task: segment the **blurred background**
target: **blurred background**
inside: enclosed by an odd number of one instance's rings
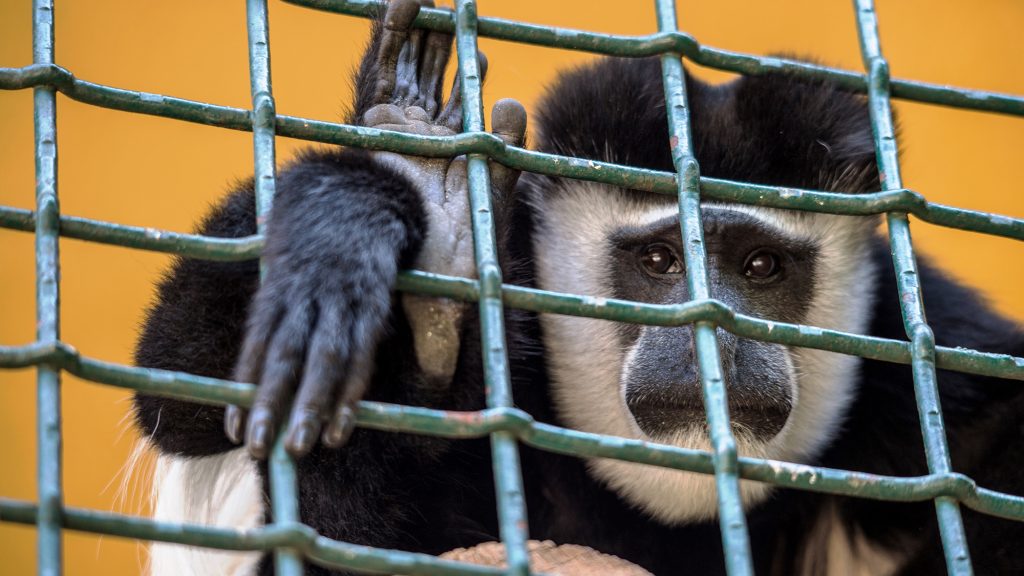
[[[63,214],[186,232],[235,181],[252,173],[252,134],[91,107],[58,96],[59,191]],[[243,108],[250,106],[244,2],[174,1],[58,0],[56,7],[56,61],[85,81]],[[1024,95],[1024,4],[1011,0],[964,2],[925,0],[878,0],[883,47],[894,77]],[[1019,175],[1024,155],[1024,119],[898,101],[905,185],[941,203],[1024,218],[1024,198]],[[110,362],[129,363],[139,324],[168,256],[62,239],[62,338],[86,355]],[[810,0],[744,1],[678,2],[681,28],[709,46],[756,54],[785,52],[811,56],[828,64],[861,71],[853,9],[850,2]],[[67,505],[147,515],[145,478],[132,479],[125,465],[138,439],[130,417],[128,392],[63,376],[64,483]],[[367,38],[367,23],[362,19],[317,12],[272,0],[269,6],[273,81],[278,113],[338,122],[350,96],[349,76]],[[1024,322],[1024,243],[938,228],[918,221],[912,228],[919,248],[953,275],[982,290],[1001,311]],[[480,15],[617,34],[642,35],[657,30],[652,3],[597,0],[480,0]],[[0,496],[35,500],[34,370],[0,372]],[[484,97],[488,106],[501,97],[516,97],[530,108],[557,71],[593,57],[589,55],[480,39],[491,66]],[[35,205],[31,90],[0,91],[0,204],[30,209]],[[35,338],[33,235],[0,229],[0,345],[23,345]],[[145,561],[145,548],[134,541],[66,532],[66,574],[137,574]],[[31,1],[4,0],[0,2],[0,68],[31,64]],[[33,574],[35,563],[35,532],[32,528],[0,523],[0,555],[3,574]],[[277,158],[286,163],[304,143],[279,137]],[[718,82],[731,76],[690,66],[697,76]],[[143,475],[149,460],[142,458],[134,476]]]

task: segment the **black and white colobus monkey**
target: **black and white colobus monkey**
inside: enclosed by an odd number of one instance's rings
[[[225,263],[180,259],[161,284],[137,350],[139,365],[258,382],[258,398],[250,413],[140,395],[136,397],[137,421],[160,453],[156,514],[162,518],[249,527],[266,520],[263,461],[279,424],[287,422],[287,446],[299,459],[301,518],[325,536],[356,543],[434,553],[498,538],[487,442],[455,441],[351,428],[351,405],[361,398],[458,410],[484,407],[475,307],[393,294],[396,271],[407,266],[472,276],[464,160],[426,159],[350,150],[308,152],[279,174],[277,198],[267,228],[266,281],[259,287],[257,262]],[[732,418],[741,454],[892,475],[926,474],[909,367],[747,340],[719,331]],[[515,401],[538,419],[588,431],[707,448],[691,328],[647,327],[552,315],[536,317],[508,314]],[[739,312],[782,321],[899,339],[904,337],[888,250],[876,234],[877,218],[803,213],[708,201],[702,205],[712,294]],[[658,303],[687,301],[675,200],[607,185],[527,174],[492,164],[491,175],[507,280],[545,289]],[[769,74],[714,87],[688,79],[694,146],[704,175],[766,184],[857,193],[878,189],[870,128],[864,99],[826,82]],[[608,460],[587,461],[522,448],[532,538],[584,545],[631,560],[656,574],[721,574],[724,567],[711,477]],[[782,490],[746,481],[742,484],[758,574],[940,574],[944,566],[931,503],[897,504]],[[538,146],[542,151],[671,171],[659,62],[605,59],[561,75],[537,110]],[[461,128],[458,89],[445,106],[439,86],[450,52],[450,36],[409,29],[419,4],[396,0],[378,23],[358,75],[353,123],[424,134],[450,134]],[[1020,384],[943,372],[939,380],[954,468],[985,487],[1019,493],[1024,479]],[[921,281],[938,343],[1024,356],[1024,333],[984,306],[979,297],[922,262]],[[1024,568],[1024,525],[963,511],[977,574],[1020,573]],[[152,567],[157,574],[269,574],[272,564],[255,556],[154,545]],[[246,184],[228,196],[199,228],[204,235],[227,237],[256,233],[252,187]],[[505,142],[521,146],[526,126],[522,106],[505,100],[495,108],[491,127]]]

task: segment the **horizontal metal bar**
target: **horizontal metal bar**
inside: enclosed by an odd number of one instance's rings
[[[480,438],[496,432],[507,432],[527,444],[543,450],[574,456],[611,458],[705,474],[714,473],[710,453],[632,439],[588,433],[537,422],[525,411],[515,408],[498,408],[472,412],[456,412],[364,401],[357,410],[357,424],[362,427],[385,431],[420,434],[452,438]],[[955,473],[909,477],[888,476],[739,456],[739,474],[742,478],[794,489],[877,500],[903,502],[927,501],[939,497],[954,497],[978,512],[1024,522],[1024,498],[980,487],[966,475]],[[203,385],[211,388],[234,385],[249,388],[245,402],[231,401],[246,406],[252,401],[254,386],[217,380]],[[0,506],[0,521],[7,519]],[[164,540],[146,535],[146,539]],[[222,547],[211,542],[211,547]]]
[[[928,202],[919,194],[907,189],[856,195],[754,185],[702,177],[701,188],[703,198],[786,209],[846,215],[873,215],[894,211],[913,213],[924,221],[946,227],[1015,239],[1024,240],[1024,220],[989,213],[966,210]],[[263,240],[257,235],[240,238],[224,238],[174,232],[148,227],[137,227],[72,216],[60,215],[60,233],[65,237],[175,254],[203,259],[228,261],[258,258]],[[29,232],[34,231],[35,221],[34,211],[0,205],[0,227]],[[662,175],[667,184],[671,185],[675,175],[659,172],[654,192],[661,192]],[[626,168],[609,164],[611,169]]]
[[[709,321],[740,337],[793,346],[825,350],[875,360],[908,365],[911,359],[910,342],[854,334],[808,326],[766,320],[738,313],[718,300],[704,300],[675,305],[661,305],[560,293],[502,284],[502,299],[507,306],[536,312],[561,314],[648,325],[677,326]],[[940,369],[1013,380],[1024,380],[1024,358],[960,348],[937,346],[936,363]],[[21,368],[43,363],[56,363],[79,376],[83,371],[110,370],[117,365],[79,359],[74,348],[62,342],[53,346],[35,343],[20,347],[0,346],[0,368]],[[403,291],[473,302],[479,299],[478,281],[417,271],[405,271],[400,274],[397,288]],[[153,387],[154,392],[164,386],[175,386],[177,381],[172,378],[161,377],[163,381]]]
[[[504,573],[503,569],[441,559],[430,555],[396,550],[381,549],[333,540],[320,535],[309,526],[297,523],[287,524],[280,523],[243,531],[233,529],[155,521],[151,519],[84,509],[63,507],[61,520],[63,527],[67,529],[145,540],[158,541],[225,550],[251,551],[291,548],[299,550],[313,563],[336,569],[346,569],[387,574],[467,576],[496,576]],[[0,497],[0,522],[36,524],[39,508],[32,503]]]
[[[324,143],[432,157],[450,157],[474,153],[483,154],[507,166],[540,174],[578,179],[669,195],[677,194],[676,174],[672,173],[537,152],[505,145],[497,136],[483,132],[464,133],[449,137],[425,136],[277,115],[276,134],[283,136]],[[1024,219],[957,208],[928,202],[922,194],[906,189],[857,195],[760,185],[700,177],[702,198],[778,208],[849,215],[867,215],[895,211],[907,212],[936,225],[1024,240]],[[43,85],[53,85],[64,94],[82,102],[120,110],[245,131],[252,130],[251,116],[247,110],[109,87],[78,80],[68,71],[55,65],[43,66],[34,65],[21,68],[0,68],[0,89],[15,89]],[[0,212],[0,226],[13,227],[10,223],[18,217]]]
[[[808,78],[827,78],[846,88],[860,92],[867,92],[867,78],[865,74],[785,58],[757,56],[704,46],[689,34],[682,32],[665,32],[639,36],[613,35],[565,28],[551,27],[496,18],[479,17],[479,36],[513,42],[623,57],[648,57],[670,52],[682,53],[687,59],[706,67],[749,75],[782,72]],[[933,104],[1014,115],[1024,115],[1024,97],[1009,94],[967,89],[922,82],[896,79],[891,81],[893,97]],[[382,3],[375,0],[284,0],[288,3],[330,12],[371,18],[378,13]],[[442,9],[422,9],[414,26],[452,33],[454,29],[454,16],[451,11]]]
[[[650,304],[625,300],[598,298],[540,290],[506,284],[502,286],[503,300],[509,307],[537,312],[562,314],[649,325],[678,326],[708,321],[740,337],[793,346],[819,349],[876,360],[909,365],[911,357],[910,342],[854,334],[840,331],[762,319],[736,312],[723,302],[712,299],[669,305]],[[1024,380],[1024,358],[1003,354],[987,353],[968,349],[938,346],[936,354],[937,367],[941,369],[1014,380]],[[399,275],[398,290],[475,302],[479,297],[478,283],[472,280],[416,271],[406,271]]]
[[[435,434],[455,438],[477,438],[499,430],[510,431],[526,444],[545,450],[573,456],[605,457],[708,474],[714,471],[710,453],[661,444],[584,432],[536,422],[524,411],[515,408],[491,409],[478,412],[454,412],[370,402],[363,402],[358,413],[359,425],[368,428],[398,432]],[[925,501],[940,496],[956,496],[978,511],[1011,519],[1024,520],[1024,498],[977,487],[971,479],[961,474],[931,475],[916,477],[893,477],[740,456],[738,460],[740,477],[780,486],[824,493],[893,501]]]
[[[713,472],[708,453],[621,438],[585,433],[533,422],[532,417],[518,409],[506,407],[474,412],[454,412],[362,401],[356,421],[366,427],[460,438],[475,438],[499,431],[506,431],[537,447],[568,454],[578,451],[582,455],[619,458],[642,463],[667,466],[697,472]],[[71,346],[61,343],[55,346],[35,344],[20,348],[0,347],[0,367],[9,368],[45,363],[57,366],[85,380],[162,396],[213,404],[251,405],[255,394],[255,385],[163,370],[132,367],[104,362],[81,356]],[[869,475],[854,476],[849,489],[823,479],[836,478],[837,471],[789,463],[747,458],[740,458],[742,477],[788,486],[876,498],[882,497],[882,493],[872,491],[874,486],[901,486],[902,478],[893,484],[885,477]],[[923,500],[934,497],[934,493],[907,492],[893,498]],[[1024,501],[1018,497],[1009,497],[1011,502]],[[569,441],[578,437],[582,442]],[[1017,512],[1009,517],[1018,518]],[[1019,517],[1024,517],[1023,507]]]
[[[450,137],[424,136],[278,115],[276,129],[279,135],[325,143],[433,157],[450,157],[473,153],[485,154],[505,165],[534,173],[580,179],[669,195],[676,195],[676,174],[577,158],[548,154],[507,146],[496,136],[485,132],[465,133]],[[904,211],[933,224],[1024,240],[1024,219],[961,209],[928,202],[923,195],[906,189],[855,195],[759,185],[701,177],[702,198],[797,210],[854,215],[878,214],[889,211]],[[73,99],[110,108],[238,130],[251,130],[250,112],[246,110],[109,87],[78,80],[62,68],[52,65],[0,70],[0,89],[12,89],[51,84]]]
[[[227,261],[258,259],[263,243],[262,236],[256,235],[240,238],[224,238],[172,232],[153,228],[123,225],[77,217],[61,215],[59,229],[61,236],[76,239],[179,255],[208,260]],[[29,210],[0,206],[0,227],[29,232],[34,231],[35,213]]]

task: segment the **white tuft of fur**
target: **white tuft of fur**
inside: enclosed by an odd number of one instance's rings
[[[588,462],[588,468],[593,475],[600,479],[632,505],[643,510],[658,521],[666,525],[713,520],[717,514],[717,492],[715,475],[689,472],[610,459],[595,459]],[[686,427],[678,433],[666,438],[649,439],[657,442],[696,450],[713,451],[709,437],[703,426]],[[764,500],[770,492],[771,486],[760,482],[740,480],[740,495],[744,506],[748,507]],[[767,443],[754,438],[736,434],[737,449],[741,456],[765,458],[768,452]],[[633,437],[644,436],[640,429]]]
[[[255,529],[263,524],[264,512],[262,483],[255,464],[244,449],[237,449],[220,455],[190,458],[162,454],[158,456],[153,482],[154,518],[160,521],[195,524],[243,530]],[[150,550],[149,575],[154,576],[247,576],[255,573],[261,553],[228,551],[164,543],[152,543]]]
[[[558,190],[547,190],[534,196],[540,220],[534,237],[539,288],[609,299],[614,296],[608,255],[610,234],[623,227],[639,227],[678,213],[673,199],[654,200],[602,184],[560,181]],[[651,441],[637,426],[621,395],[621,375],[627,370],[629,350],[623,350],[616,323],[603,320],[545,314],[541,316],[556,411],[569,426],[585,431]],[[790,237],[808,240],[819,248],[816,276],[819,280],[806,317],[807,325],[856,333],[865,332],[875,275],[869,254],[869,227],[861,217],[800,213],[760,207],[707,202],[701,209],[741,211]],[[838,432],[854,394],[860,359],[819,350],[789,348],[789,369],[795,380],[792,412],[783,429],[767,443],[739,434],[736,445],[740,455],[803,463],[816,457]],[[591,472],[629,502],[665,523],[681,523],[712,519],[717,512],[714,477],[607,459],[593,459],[587,463]],[[711,445],[699,426],[671,438],[669,443],[687,448],[708,450]],[[770,495],[770,486],[741,480],[741,496],[748,509]]]

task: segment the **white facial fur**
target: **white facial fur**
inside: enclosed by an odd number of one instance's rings
[[[610,234],[623,226],[638,227],[667,217],[677,212],[674,198],[666,197],[664,203],[601,184],[565,181],[558,190],[535,195],[539,220],[534,239],[539,288],[606,298],[614,296],[608,255]],[[623,349],[617,323],[602,320],[546,314],[541,317],[557,412],[568,426],[589,432],[662,442],[688,448],[710,450],[710,444],[701,427],[682,428],[674,438],[649,438],[639,429],[624,402],[622,386],[624,370],[628,370],[630,350]],[[741,211],[790,237],[811,241],[818,249],[815,290],[804,320],[807,325],[856,333],[866,331],[872,293],[862,287],[874,285],[875,272],[868,253],[870,225],[861,217],[800,213],[743,205],[705,203],[702,209]],[[793,380],[793,408],[783,429],[768,442],[744,434],[736,436],[739,455],[804,463],[818,455],[838,431],[855,390],[859,366],[858,358],[812,349],[789,348]],[[716,516],[716,496],[713,476],[605,459],[589,460],[589,471],[633,505],[665,523],[696,522]],[[770,486],[750,481],[741,481],[741,493],[746,508],[764,500],[770,492]]]

